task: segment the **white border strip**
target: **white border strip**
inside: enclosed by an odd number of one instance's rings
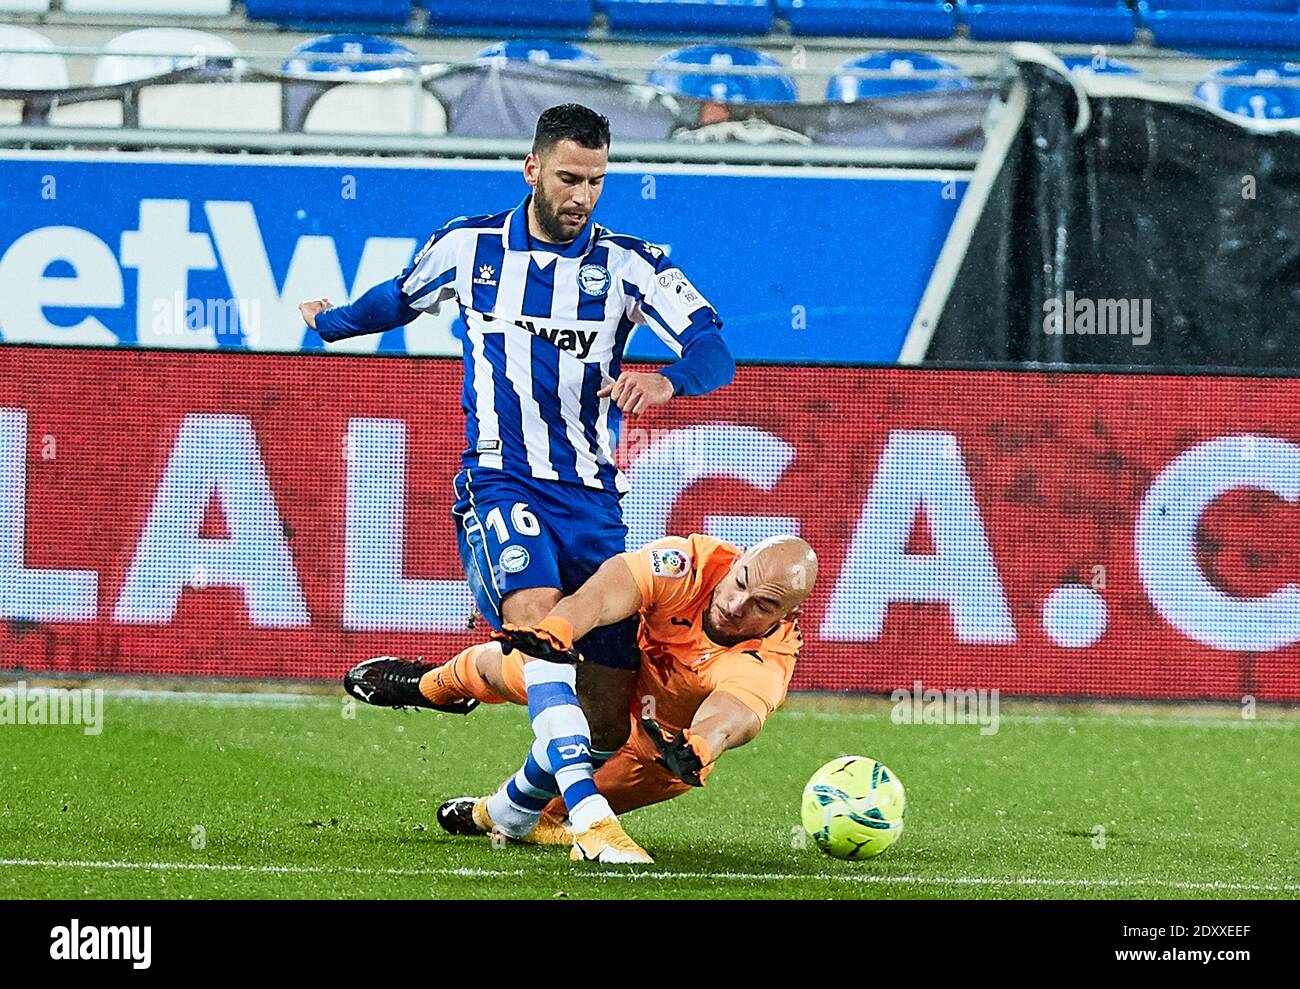
[[[778,873],[714,872],[661,870],[645,871],[603,870],[571,874],[576,878],[662,880],[735,880],[749,882],[809,881],[861,885],[881,885],[1096,889],[1138,887],[1203,892],[1247,892],[1300,893],[1300,883],[1246,883],[1217,881],[1199,882],[1147,877],[1116,879],[1056,879],[1033,877],[883,875],[857,872]],[[1,868],[212,872],[261,875],[364,875],[424,878],[521,878],[534,875],[540,878],[555,878],[551,870],[503,870],[461,867],[418,869],[388,868],[372,869],[344,866],[304,866],[163,862],[135,862],[78,860],[0,859]]]
[[[522,160],[468,158],[385,157],[344,155],[237,155],[212,152],[156,151],[129,152],[52,149],[47,151],[0,149],[0,160],[36,161],[57,160],[98,163],[201,164],[218,164],[230,166],[294,166],[380,169],[522,171]],[[619,174],[700,174],[767,178],[788,178],[885,179],[909,181],[961,181],[971,178],[972,172],[961,169],[949,169],[840,165],[776,165],[716,163],[610,161],[607,171]]]

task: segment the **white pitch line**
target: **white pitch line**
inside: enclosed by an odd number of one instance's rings
[[[735,880],[756,882],[815,881],[872,885],[999,886],[1095,889],[1135,886],[1163,888],[1186,891],[1227,891],[1293,893],[1300,892],[1300,883],[1264,884],[1214,881],[1194,882],[1147,878],[1119,879],[1053,879],[1029,877],[943,876],[885,875],[840,873],[749,873],[730,871],[709,872],[660,870],[644,871],[601,871],[575,872],[563,878],[682,880]],[[138,863],[117,861],[0,859],[0,867],[115,870],[221,872],[277,875],[290,874],[319,875],[325,874],[374,875],[424,878],[520,878],[529,875],[525,870],[502,870],[477,868],[381,869],[341,866],[296,866],[163,862]],[[552,873],[538,878],[559,879]]]
[[[1247,730],[1256,728],[1287,731],[1300,729],[1300,720],[1276,719],[1206,718],[1174,715],[1167,717],[1132,716],[1117,712],[1112,714],[1004,714],[998,720],[1013,724],[1121,724],[1138,727],[1168,727]],[[187,703],[203,706],[228,707],[333,706],[345,699],[341,692],[337,697],[313,693],[273,692],[213,692],[127,688],[105,690],[105,697],[130,701]],[[793,720],[858,721],[880,721],[888,717],[888,710],[884,708],[875,712],[840,712],[788,710],[779,712],[778,718]],[[969,726],[940,726],[945,727],[976,727],[974,723]]]
[[[166,702],[187,703],[203,706],[232,707],[261,707],[334,706],[343,699],[342,693],[336,698],[327,695],[286,692],[212,692],[126,688],[104,690],[104,698],[146,702]]]
[[[1013,724],[1057,724],[1068,725],[1121,723],[1126,726],[1147,727],[1180,727],[1247,730],[1257,728],[1280,730],[1300,730],[1300,720],[1266,719],[1204,718],[1184,716],[1157,717],[1141,716],[1137,717],[1116,713],[1080,715],[1058,714],[1027,715],[1013,714],[1000,715],[998,721]],[[774,717],[797,720],[839,720],[880,721],[887,720],[888,712],[882,711],[871,713],[799,711],[779,711]],[[898,727],[980,727],[973,719],[966,725],[901,725]]]

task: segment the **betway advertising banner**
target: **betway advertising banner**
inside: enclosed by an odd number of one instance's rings
[[[618,452],[633,488],[624,501],[633,547],[665,534],[708,531],[745,544],[775,532],[800,532],[820,553],[821,577],[801,619],[807,643],[795,675],[795,688],[888,692],[917,682],[939,689],[992,689],[1029,695],[1300,700],[1300,600],[1295,532],[1300,480],[1300,380],[988,371],[742,367],[734,384],[709,398],[678,400],[625,427]],[[460,365],[446,360],[0,347],[0,667],[44,670],[332,678],[371,654],[444,657],[484,634],[460,571],[449,508],[461,444]]]
[[[0,342],[170,348],[460,355],[459,320],[452,307],[387,333],[325,345],[296,312],[303,299],[328,297],[338,304],[399,273],[434,230],[455,216],[508,211],[528,194],[517,162],[127,154],[102,155],[0,152]],[[595,215],[601,225],[659,243],[719,310],[732,350],[742,359],[888,363],[895,361],[966,184],[966,174],[896,169],[614,164]],[[633,356],[667,356],[652,333],[634,333],[628,352]]]

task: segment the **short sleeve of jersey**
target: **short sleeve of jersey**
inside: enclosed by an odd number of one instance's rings
[[[755,713],[761,723],[783,703],[794,666],[793,657],[760,649],[752,651],[734,651],[719,657],[714,663],[709,676],[714,690],[730,694]]]
[[[667,537],[646,545],[641,550],[622,554],[630,569],[641,593],[642,612],[664,608],[672,608],[683,604],[690,599],[698,584],[698,562],[692,540],[678,537]]]
[[[436,314],[443,302],[453,297],[457,266],[457,248],[460,242],[457,225],[466,218],[461,217],[450,222],[436,232],[414,257],[410,265],[397,279],[403,300],[412,308]]]
[[[641,591],[643,615],[652,612],[671,615],[686,606],[699,592],[706,577],[705,572],[717,552],[724,549],[734,552],[724,541],[702,534],[694,534],[689,537],[667,537],[648,544],[639,551],[623,554]]]

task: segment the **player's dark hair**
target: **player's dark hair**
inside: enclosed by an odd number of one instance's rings
[[[603,115],[585,106],[573,102],[549,107],[538,118],[531,151],[538,156],[563,140],[570,140],[582,147],[590,149],[608,148],[610,141],[610,128],[608,119]]]

